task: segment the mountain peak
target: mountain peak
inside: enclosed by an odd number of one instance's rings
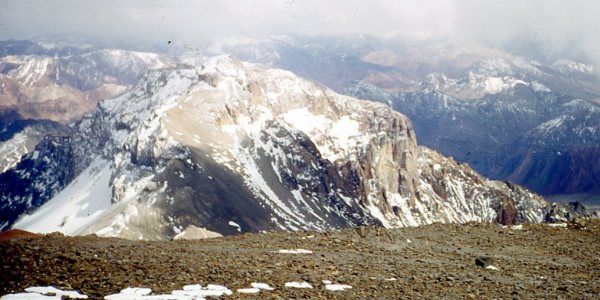
[[[491,185],[469,168],[417,146],[411,123],[406,117],[384,105],[343,96],[299,77],[290,72],[242,62],[230,56],[219,56],[208,60],[200,67],[183,66],[149,72],[131,91],[116,98],[104,101],[78,124],[72,143],[75,173],[86,178],[110,178],[108,185],[100,181],[87,187],[110,205],[99,207],[93,221],[79,227],[68,224],[75,218],[65,217],[56,224],[47,224],[48,231],[70,228],[67,233],[91,233],[132,238],[162,239],[181,234],[188,228],[207,230],[221,234],[278,229],[289,230],[312,229],[322,230],[356,225],[409,226],[439,222],[489,221],[506,223],[543,221],[545,203],[541,198],[525,192]],[[46,204],[56,207],[68,198],[68,190],[84,194],[76,178],[62,193]],[[33,214],[15,226],[31,230]],[[81,200],[81,211],[90,206],[91,198]],[[69,211],[70,215],[86,213]]]

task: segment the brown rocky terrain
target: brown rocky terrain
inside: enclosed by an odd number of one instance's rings
[[[309,232],[248,234],[219,238],[189,241],[137,241],[91,236],[73,237],[51,234],[41,238],[18,237],[0,241],[0,295],[21,292],[27,287],[52,285],[66,290],[75,290],[92,298],[100,298],[128,287],[148,287],[156,294],[167,294],[188,284],[221,284],[234,291],[230,298],[254,297],[259,298],[346,299],[360,298],[383,299],[534,299],[543,298],[566,299],[598,299],[600,293],[600,221],[587,221],[566,227],[542,225],[527,225],[508,227],[484,223],[469,223],[462,225],[433,225],[389,230],[363,227],[323,233]],[[268,283],[274,290],[252,295],[240,294],[236,289],[249,287],[252,282]],[[350,285],[351,289],[343,291],[329,291],[324,288],[323,280]],[[285,283],[290,281],[309,282],[313,289],[285,288]],[[277,253],[282,249],[305,249],[313,252],[302,254]],[[477,266],[476,259],[480,265],[492,264],[497,270]]]

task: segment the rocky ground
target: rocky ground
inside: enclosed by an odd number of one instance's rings
[[[525,225],[521,228],[504,228],[494,224],[435,225],[389,230],[374,228],[359,228],[323,233],[310,232],[250,234],[193,241],[160,241],[153,242],[103,238],[94,236],[70,237],[54,234],[38,237],[14,235],[0,241],[0,295],[22,292],[30,286],[53,286],[66,290],[75,290],[92,298],[100,298],[128,287],[150,287],[154,294],[166,294],[190,284],[221,284],[234,292],[229,298],[272,298],[349,299],[356,298],[387,299],[431,299],[435,298],[462,299],[532,299],[543,298],[566,299],[599,299],[600,293],[600,221],[591,221],[583,226],[553,227],[546,225]],[[268,283],[274,290],[251,295],[241,294],[237,289],[250,287],[251,282]],[[343,291],[327,291],[323,279],[353,287]],[[293,281],[310,283],[313,289],[286,288],[284,283]],[[309,253],[278,253],[283,249],[302,249]],[[476,265],[492,264],[497,270]]]

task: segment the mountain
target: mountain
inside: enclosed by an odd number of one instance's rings
[[[418,87],[399,92],[381,87],[366,80],[357,81],[346,89],[346,93],[355,97],[388,103],[392,108],[405,114],[413,121],[420,143],[467,163],[479,172],[488,177],[516,182],[544,195],[569,194],[599,194],[597,179],[600,175],[596,148],[600,145],[597,133],[600,123],[598,116],[600,94],[598,76],[593,65],[563,59],[552,64],[546,64],[530,59],[496,51],[478,51],[486,55],[478,57],[465,50],[461,50],[462,55],[454,55],[441,67],[435,65],[429,68],[437,71],[425,74]],[[387,62],[398,68],[402,67],[404,62]],[[467,63],[461,64],[455,61],[459,59]]]
[[[600,154],[600,106],[580,99],[562,104],[562,112],[554,118],[543,123],[526,132],[508,146],[506,151],[511,148],[514,152],[505,168],[501,170],[498,176],[505,177],[517,182],[522,182],[544,194],[575,194],[584,191],[589,194],[600,195],[600,165],[595,163]]]
[[[69,128],[58,123],[46,120],[21,120],[19,119],[13,120],[8,119],[6,124],[0,124],[0,158],[0,174],[11,168],[21,161],[22,156],[33,151],[40,141],[47,136],[69,136],[71,133]]]
[[[114,96],[125,91],[129,85],[135,83],[141,74],[151,67],[160,67],[167,66],[154,54],[130,53],[119,50],[100,50],[77,57],[58,58],[43,56],[13,56],[3,57],[0,62],[0,68],[4,71],[0,75],[0,96],[2,100],[0,108],[4,112],[14,110],[26,119],[48,119],[65,123],[72,121],[80,117],[85,113],[93,109],[98,100]]]
[[[35,150],[24,156],[15,166],[0,174],[0,229],[6,229],[17,220],[22,213],[29,212],[45,203],[48,199],[52,197],[74,178],[72,149],[69,145],[69,138],[46,136],[36,145]]]
[[[185,51],[180,56],[180,60],[201,62],[204,58],[220,55],[230,54],[242,60],[292,71],[302,77],[323,84],[337,92],[341,92],[354,81],[369,77],[371,73],[381,73],[393,70],[388,67],[364,61],[361,57],[367,53],[381,47],[381,41],[365,35],[355,34],[339,36],[332,35],[322,36],[296,35],[281,35],[259,38],[237,37],[218,40],[198,48],[193,51]]]
[[[403,115],[382,104],[354,99],[337,93],[281,69],[268,69],[221,55],[207,61],[201,66],[182,65],[162,70],[152,70],[130,91],[118,97],[103,101],[73,127],[73,137],[47,145],[58,148],[50,152],[65,154],[52,157],[41,151],[9,170],[9,178],[27,185],[18,196],[13,196],[9,187],[3,186],[1,191],[4,214],[17,215],[45,203],[31,214],[22,216],[13,227],[39,232],[60,231],[70,234],[92,233],[138,239],[158,239],[175,238],[193,231],[203,234],[229,234],[270,230],[330,229],[362,225],[393,227],[425,224],[478,221],[508,224],[556,220],[569,214],[526,190],[508,183],[487,180],[468,167],[417,144],[411,122]],[[64,179],[51,181],[58,188],[41,195],[35,187],[43,187],[46,178]],[[54,164],[72,173],[53,174]],[[30,166],[42,166],[46,172],[35,172]],[[44,167],[39,160],[52,162]]]
[[[0,172],[4,172],[18,163],[25,154],[31,153],[39,142],[47,136],[58,137],[70,136],[70,129],[65,125],[80,119],[84,114],[93,110],[101,99],[113,97],[124,92],[133,86],[148,69],[168,67],[173,64],[173,60],[159,54],[104,48],[81,40],[48,38],[37,40],[27,41],[9,40],[0,42],[0,155]]]
[[[382,102],[407,115],[413,122],[420,143],[470,165],[479,172],[488,177],[516,182],[545,195],[572,194],[599,195],[595,183],[599,174],[597,164],[578,164],[583,161],[600,161],[593,150],[599,144],[595,138],[582,139],[574,128],[564,128],[563,132],[570,143],[563,144],[544,134],[536,137],[536,147],[529,143],[527,132],[565,114],[573,116],[567,104],[582,99],[587,105],[570,124],[578,128],[595,128],[598,124],[592,116],[600,98],[599,77],[595,66],[585,57],[570,57],[557,60],[539,55],[534,52],[519,51],[519,55],[477,44],[449,42],[423,43],[394,40],[377,39],[363,35],[321,36],[286,35],[257,39],[239,38],[220,41],[205,49],[203,53],[232,53],[246,60],[290,70],[306,78],[316,81],[337,91],[354,97]],[[553,162],[557,152],[570,154]],[[562,183],[544,178],[558,177]],[[579,173],[579,166],[585,169]]]

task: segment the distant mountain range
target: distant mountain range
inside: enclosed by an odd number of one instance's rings
[[[540,62],[534,58],[515,55],[499,50],[475,45],[451,43],[427,44],[403,43],[379,40],[366,36],[356,35],[340,37],[283,36],[257,40],[234,40],[209,48],[214,52],[228,52],[244,59],[287,69],[354,97],[382,102],[409,117],[413,123],[420,143],[470,165],[479,172],[488,177],[513,181],[544,195],[583,194],[600,196],[600,160],[597,153],[600,142],[600,119],[598,113],[600,102],[600,80],[597,68],[593,64],[564,59]]]
[[[550,204],[540,197],[510,182],[487,180],[462,161],[491,178],[512,180],[544,194],[598,194],[597,135],[596,73],[592,65],[563,60],[550,65],[488,49],[454,49],[433,57],[434,49],[453,49],[448,45],[426,48],[417,58],[406,55],[407,49],[390,50],[390,45],[366,36],[322,37],[281,36],[262,40],[239,40],[182,53],[179,57],[89,46],[79,48],[20,41],[4,41],[0,79],[5,83],[0,105],[3,112],[0,124],[0,152],[6,154],[0,165],[0,229],[20,228],[41,232],[58,230],[70,234],[93,233],[139,239],[164,239],[193,234],[204,236],[268,230],[329,229],[360,225],[409,226],[439,222],[485,221],[504,224],[565,220],[583,212],[578,208]],[[224,51],[261,64],[245,63],[230,56],[206,57]],[[319,83],[314,83],[272,66],[284,67]],[[326,86],[354,97],[382,102],[360,101],[331,91]]]
[[[43,119],[55,121],[65,124],[79,119],[87,112],[93,110],[99,100],[113,97],[126,91],[149,69],[166,67],[173,65],[173,60],[157,54],[104,48],[68,46],[59,47],[45,43],[30,41],[2,41],[0,45],[0,116],[4,119],[16,114],[23,119]]]

